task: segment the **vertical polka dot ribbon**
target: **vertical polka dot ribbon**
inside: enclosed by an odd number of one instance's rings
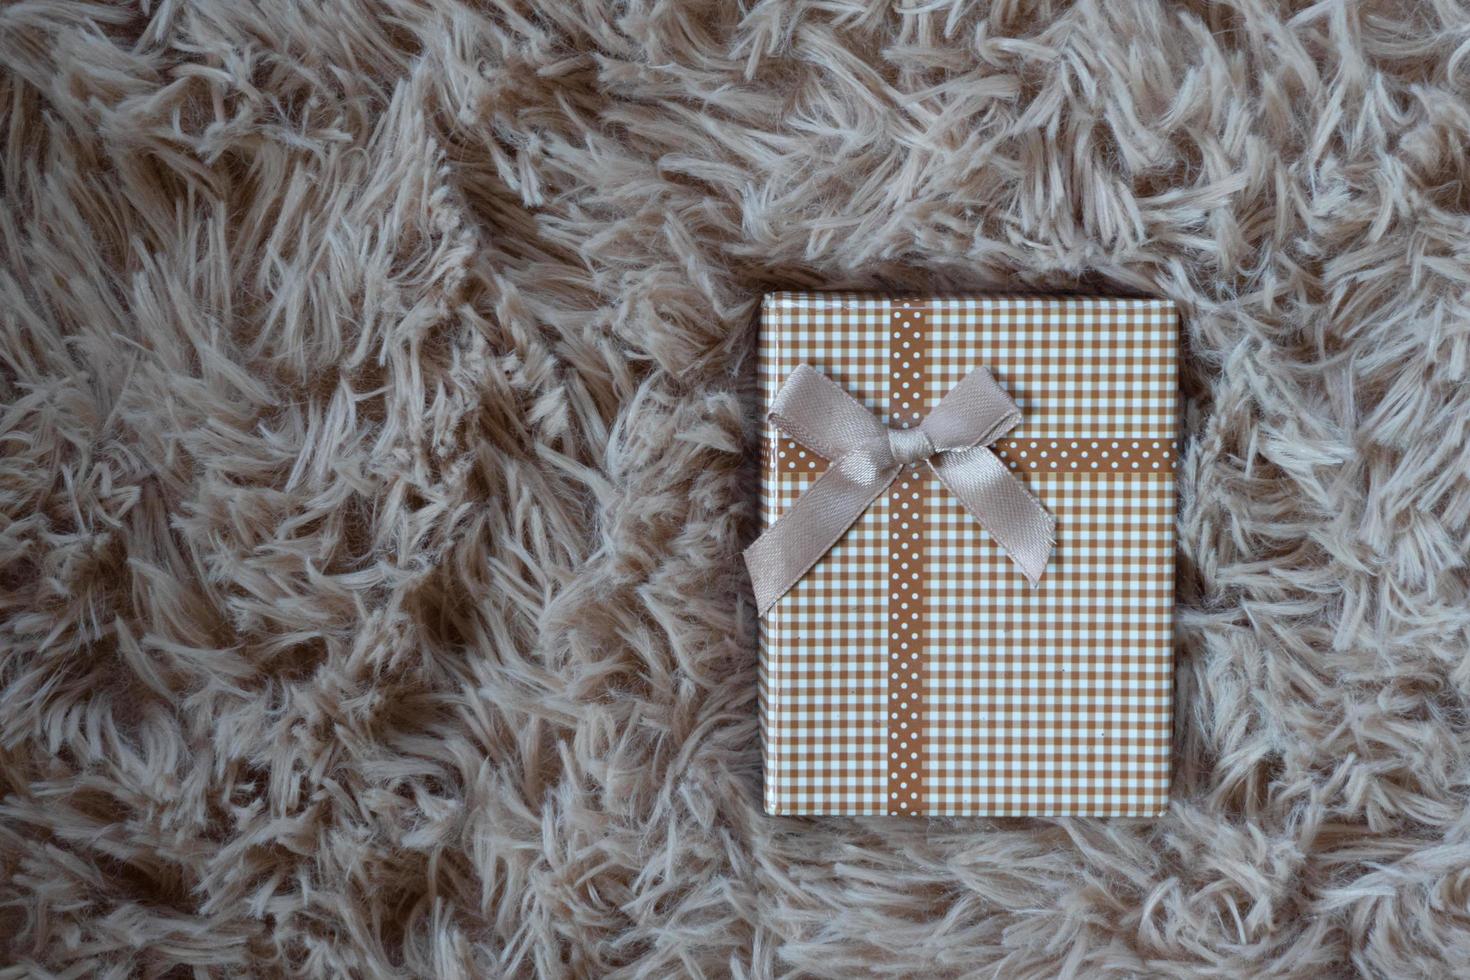
[[[888,664],[886,741],[887,813],[896,816],[916,816],[923,809],[928,748],[924,699],[926,690],[927,592],[925,514],[930,486],[919,463],[904,468],[888,488],[889,540]],[[889,426],[900,429],[920,424],[928,378],[927,308],[922,304],[903,303],[892,315],[888,366],[890,378]]]
[[[809,571],[879,495],[904,473],[925,465],[997,542],[1032,585],[1037,585],[1050,559],[1054,542],[1054,519],[987,446],[1019,424],[1021,412],[988,371],[978,368],[959,381],[916,426],[894,405],[895,427],[886,426],[840,386],[809,365],[800,365],[778,391],[768,416],[776,428],[832,463],[795,503],[744,552],[761,616]]]

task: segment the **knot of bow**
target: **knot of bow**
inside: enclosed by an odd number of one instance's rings
[[[984,367],[975,369],[952,388],[915,428],[888,428],[846,391],[813,367],[801,365],[786,379],[767,416],[778,429],[832,464],[744,553],[762,617],[841,537],[905,467],[923,461],[1014,562],[1033,586],[1039,583],[1054,546],[1054,518],[987,447],[1019,423],[1022,413]]]

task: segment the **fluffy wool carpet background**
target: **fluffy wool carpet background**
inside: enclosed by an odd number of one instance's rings
[[[0,976],[637,976],[1445,976],[1470,963],[1470,264],[1470,11],[1453,3],[991,4],[456,2],[446,0],[89,3],[29,0],[0,9],[0,388]],[[1139,293],[1179,301],[1185,320],[1175,805],[1163,821],[777,819],[760,812],[755,620],[738,552],[754,533],[754,310],[766,289],[840,287]]]

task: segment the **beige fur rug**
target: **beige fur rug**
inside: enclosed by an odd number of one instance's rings
[[[0,976],[1294,976],[1462,977],[1470,960],[1470,158],[1470,11],[1448,0],[1412,3],[861,3],[373,0],[23,0],[0,11],[0,963]],[[1166,820],[778,820],[761,815],[753,611],[738,553],[754,532],[753,312],[763,290],[834,286],[1143,293],[1178,300],[1186,318],[1176,802]]]

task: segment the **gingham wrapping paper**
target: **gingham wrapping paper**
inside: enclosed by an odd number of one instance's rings
[[[1023,411],[1023,422],[993,448],[1057,519],[1057,548],[1039,589],[1033,589],[979,525],[932,475],[906,472],[762,621],[761,698],[767,811],[774,814],[1065,815],[1153,816],[1167,806],[1172,715],[1173,467],[1176,420],[1176,310],[1168,301],[1029,297],[889,298],[869,295],[776,293],[763,306],[759,372],[767,405],[790,372],[804,362],[827,374],[887,423],[925,413],[975,366],[987,367]],[[825,468],[825,461],[768,427],[763,443],[762,520],[771,525]],[[897,564],[914,540],[922,581],[912,613]],[[923,515],[920,535],[904,521],[910,496]],[[923,390],[922,402],[896,386],[911,378]],[[918,633],[894,632],[902,616],[915,620]],[[923,650],[899,653],[898,639],[917,639]],[[923,361],[898,348],[912,337]],[[900,719],[916,720],[919,732],[899,731]]]

